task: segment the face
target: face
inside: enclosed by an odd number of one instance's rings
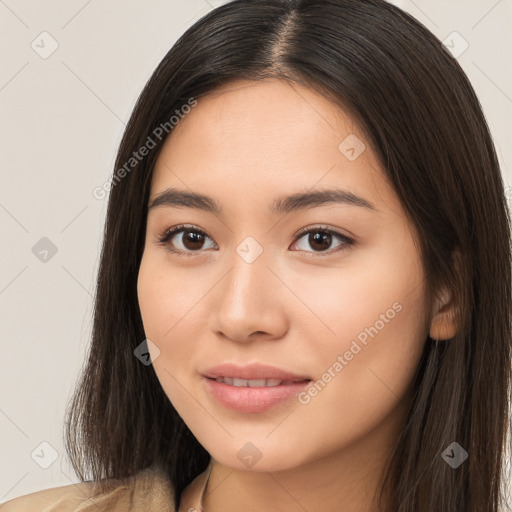
[[[247,455],[252,456],[255,471],[275,471],[288,469],[360,446],[375,455],[403,422],[404,402],[427,335],[425,278],[412,228],[369,143],[348,115],[311,89],[279,80],[259,82],[236,81],[201,99],[177,125],[164,145],[154,169],[149,204],[161,197],[148,212],[146,241],[138,279],[139,304],[155,372],[166,394],[190,430],[215,460],[233,468],[249,468]],[[290,397],[268,403],[273,391],[240,389],[228,382],[215,384],[205,376],[212,367],[225,363],[244,366],[259,362],[310,380],[306,383],[282,384]],[[198,208],[199,203],[160,196],[169,189],[208,196],[219,209]],[[304,194],[307,199],[286,201],[286,197]],[[318,192],[339,191],[328,200]],[[179,230],[163,241],[165,233],[176,226]],[[216,390],[229,402],[218,401]]]

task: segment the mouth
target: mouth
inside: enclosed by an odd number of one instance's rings
[[[289,370],[275,366],[254,362],[243,365],[227,362],[210,368],[202,373],[204,388],[206,392],[217,404],[229,409],[245,413],[256,413],[263,412],[279,404],[289,407],[293,402],[292,398],[300,394],[312,380],[308,375],[296,374]]]
[[[311,380],[310,375],[302,374],[296,374],[291,371],[274,366],[255,362],[248,364],[240,365],[228,362],[212,367],[207,370],[202,372],[204,377],[215,380],[220,378],[222,383],[239,387],[257,387],[276,386],[285,383],[289,383],[302,382],[306,380]]]
[[[216,404],[224,408],[241,413],[261,413],[277,406],[289,407],[300,402],[292,399],[297,397],[311,381],[311,379],[293,380],[265,379],[246,379],[227,377],[219,377],[213,378],[203,376],[204,390]]]
[[[273,387],[297,384],[305,384],[311,381],[311,379],[282,380],[276,379],[247,379],[232,377],[218,377],[214,378],[210,377],[205,378],[234,387],[248,387],[252,388]]]

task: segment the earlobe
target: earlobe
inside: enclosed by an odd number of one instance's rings
[[[447,340],[453,338],[457,332],[457,327],[452,306],[444,312],[440,311],[434,315],[431,324],[429,334],[432,339],[441,340]]]
[[[457,305],[455,304],[452,296],[447,287],[444,287],[436,297],[433,309],[433,316],[431,320],[429,335],[432,339],[441,340],[446,340],[454,337],[458,330],[456,310]],[[455,251],[451,257],[457,272],[459,269],[459,252]]]

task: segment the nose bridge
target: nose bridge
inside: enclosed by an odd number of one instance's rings
[[[262,295],[265,295],[266,282],[272,275],[267,268],[269,251],[257,240],[252,236],[246,236],[237,246],[231,260],[232,267],[230,283],[230,292],[234,292],[234,296],[244,305],[248,302],[254,304],[258,303],[258,298],[263,299]]]
[[[247,341],[249,336],[255,332],[270,334],[274,336],[281,336],[286,326],[285,316],[279,306],[278,296],[275,292],[278,285],[276,278],[267,266],[272,267],[270,251],[266,249],[254,237],[246,237],[235,249],[234,253],[228,259],[229,271],[225,281],[216,295],[213,306],[216,332],[222,332],[231,339],[241,341]]]

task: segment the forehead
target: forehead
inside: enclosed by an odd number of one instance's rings
[[[169,187],[177,186],[212,195],[214,191],[221,202],[243,197],[252,198],[269,196],[283,190],[290,192],[310,190],[315,187],[335,186],[368,197],[371,202],[396,202],[382,169],[367,140],[353,119],[336,105],[311,89],[282,80],[272,79],[258,82],[246,81],[232,82],[197,100],[197,105],[181,118],[165,142],[154,169],[151,190],[151,197]]]

